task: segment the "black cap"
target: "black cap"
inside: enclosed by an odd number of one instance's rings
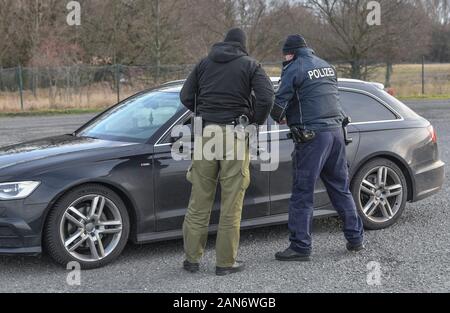
[[[225,37],[224,42],[237,42],[241,44],[243,49],[246,50],[247,37],[245,33],[242,29],[238,28],[234,28],[230,30],[229,30]]]
[[[308,46],[304,38],[300,35],[289,35],[283,47],[283,53],[286,54],[290,54],[296,51],[297,49],[302,48],[308,47]]]

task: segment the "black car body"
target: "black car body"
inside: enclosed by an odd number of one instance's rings
[[[112,119],[134,105],[135,99],[156,93],[176,101],[183,82],[174,82],[129,98],[98,116],[74,133],[6,147],[0,149],[0,184],[19,182],[39,182],[37,188],[24,199],[0,200],[0,254],[40,254],[47,234],[52,231],[52,227],[60,229],[60,234],[74,231],[48,224],[51,212],[63,202],[62,198],[72,191],[94,184],[112,192],[123,202],[130,225],[120,226],[134,243],[144,243],[181,237],[181,228],[190,194],[190,184],[184,177],[190,161],[173,161],[171,154],[173,140],[170,134],[172,127],[179,124],[189,124],[190,114],[178,103],[169,109],[164,106],[165,100],[150,109],[150,113],[145,120],[140,120],[142,113],[133,122],[142,133],[132,138],[107,133],[108,126],[115,131],[116,124],[127,123],[119,118],[102,128],[103,134],[96,134],[95,125],[100,120]],[[407,201],[413,202],[421,200],[434,194],[440,190],[444,181],[444,164],[439,157],[436,135],[429,122],[374,84],[360,81],[340,80],[339,85],[343,108],[354,119],[348,130],[353,141],[348,147],[348,160],[353,183],[352,190],[359,205],[360,213],[364,216],[364,204],[375,199],[376,170],[384,176],[380,166],[385,166],[386,175],[392,175],[391,185],[403,187],[396,191],[398,197],[388,205],[393,208],[397,206],[396,215],[389,219],[365,217],[365,226],[372,229],[388,227],[398,219]],[[288,202],[291,194],[291,155],[294,143],[287,136],[289,132],[286,126],[282,126],[279,132],[280,143],[280,161],[278,170],[271,172],[258,171],[259,161],[252,162],[252,182],[245,199],[242,228],[283,223],[287,221]],[[335,214],[323,185],[318,182],[315,199],[316,216],[329,216]],[[211,232],[215,232],[219,214],[219,206],[217,202],[212,213]],[[61,251],[59,261],[78,258],[66,253],[66,259]],[[9,192],[20,185],[8,185],[5,192]],[[99,256],[89,262],[98,266]],[[266,134],[269,142],[274,134],[270,131]],[[51,250],[56,244],[44,245]],[[59,222],[57,215],[52,222]]]

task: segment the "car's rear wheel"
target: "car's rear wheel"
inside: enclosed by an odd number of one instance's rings
[[[54,205],[47,220],[44,232],[44,243],[46,250],[56,262],[66,265],[70,262],[76,261],[85,269],[98,268],[111,262],[121,254],[128,240],[130,225],[127,209],[119,196],[111,190],[103,186],[90,184],[79,187],[67,193]]]
[[[377,158],[364,165],[358,172],[354,178],[352,185],[352,192],[355,199],[356,205],[365,227],[371,230],[383,229],[395,224],[402,214],[406,205],[408,192],[408,188],[405,176],[401,169],[393,162],[387,159]]]

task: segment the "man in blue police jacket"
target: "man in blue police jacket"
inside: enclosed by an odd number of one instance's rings
[[[286,60],[282,74],[280,88],[276,95],[275,104],[271,114],[275,121],[280,123],[286,118],[291,131],[291,136],[295,143],[295,150],[293,154],[293,194],[290,202],[289,213],[290,247],[284,251],[276,254],[276,259],[282,261],[309,261],[312,249],[312,241],[311,237],[313,213],[314,189],[316,183],[320,177],[326,187],[333,205],[344,222],[344,233],[347,240],[347,250],[352,251],[360,251],[364,249],[362,221],[357,212],[355,203],[349,188],[349,176],[346,155],[344,133],[342,129],[345,117],[340,104],[336,71],[330,64],[316,56],[314,51],[308,47],[303,37],[299,35],[290,35],[284,45],[283,50]]]

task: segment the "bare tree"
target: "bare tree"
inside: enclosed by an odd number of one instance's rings
[[[26,63],[32,54],[32,51],[35,46],[33,39],[35,38],[37,30],[33,29],[37,23],[36,22],[35,14],[31,9],[31,2],[26,2],[22,0],[18,0],[14,1],[10,0],[0,0],[0,66],[14,66]]]
[[[237,12],[235,4],[235,0],[185,0],[186,6],[183,27],[186,31],[184,35],[186,40],[185,45],[186,56],[191,63],[195,63],[199,59],[207,54],[212,44],[223,39],[225,32],[232,27],[237,26]]]
[[[433,20],[436,23],[443,24],[445,25],[450,23],[450,0],[422,0],[422,2],[430,16]]]
[[[431,50],[429,54],[429,58],[433,61],[440,62],[448,62],[450,59],[450,0],[423,0],[423,3],[426,8],[432,22],[432,37]]]
[[[271,54],[268,57],[269,60],[279,60],[281,56],[281,48],[288,34],[300,34],[305,37],[308,43],[316,52],[325,57],[330,58],[335,58],[334,53],[329,51],[327,46],[323,44],[324,38],[326,34],[323,23],[314,13],[312,9],[299,2],[286,1],[278,1],[274,2],[270,12],[265,19],[264,24],[270,25],[263,31],[267,32],[267,39],[263,48]]]
[[[396,42],[394,37],[399,38],[402,33],[403,29],[398,27],[399,23],[395,23],[399,14],[404,14],[402,10],[411,2],[407,0],[380,0],[382,10],[381,14],[382,20],[382,25],[371,25],[367,22],[368,10],[368,0],[307,0],[307,2],[326,23],[326,27],[333,36],[328,36],[321,42],[328,46],[329,50],[334,50],[335,54],[339,60],[346,62],[350,64],[350,69],[348,74],[353,78],[366,78],[368,66],[373,59],[374,52],[383,50],[392,40],[396,44],[401,44]]]
[[[400,62],[415,61],[428,52],[430,48],[431,30],[431,23],[427,16],[426,10],[420,1],[411,0],[409,1],[398,1],[398,3],[389,7],[389,14],[384,14],[385,17],[381,26],[381,34],[383,37],[381,44],[371,55],[374,60],[385,62],[386,68],[385,83],[386,87],[391,87],[391,78],[393,71],[393,65]]]
[[[427,53],[428,45],[412,45],[415,33],[426,39],[431,22],[433,35],[431,58],[442,61],[450,60],[450,21],[450,0],[379,0],[382,8],[382,26],[369,26],[367,20],[367,0],[82,0],[82,25],[77,27],[68,26],[65,20],[67,14],[66,1],[54,0],[0,0],[0,66],[15,66],[19,64],[33,64],[44,46],[53,41],[65,47],[78,47],[76,56],[81,57],[81,61],[90,64],[92,60],[129,65],[152,64],[156,70],[156,77],[162,76],[163,64],[191,64],[207,54],[212,44],[221,40],[228,29],[237,26],[244,28],[248,35],[248,50],[251,55],[262,61],[279,61],[281,45],[288,34],[301,33],[319,54],[335,62],[346,62],[350,77],[364,77],[369,64],[417,60],[417,54]],[[46,59],[56,65],[60,60]]]

